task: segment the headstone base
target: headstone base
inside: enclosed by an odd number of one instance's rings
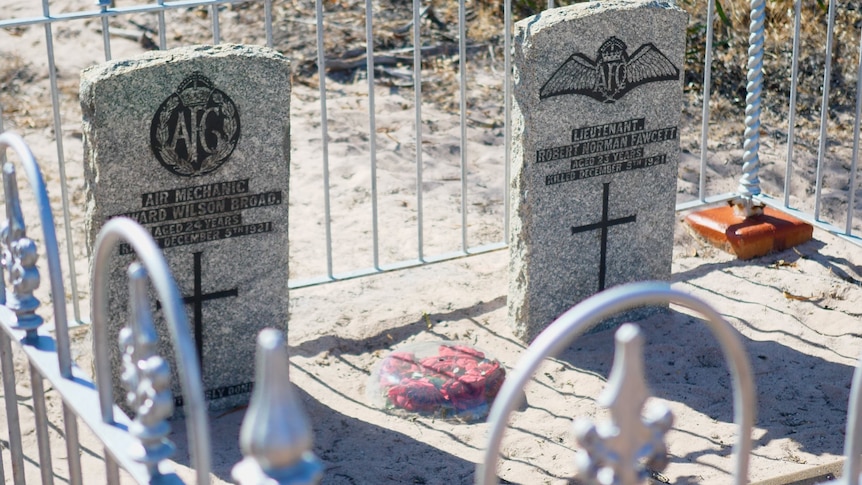
[[[669,312],[669,308],[666,304],[662,306],[649,306],[639,307],[623,312],[600,322],[586,332],[588,334],[599,332],[620,326],[625,323],[637,323],[655,315],[667,315]]]
[[[774,251],[781,251],[806,242],[812,238],[813,226],[769,207],[764,208],[763,214],[748,217],[740,216],[731,205],[698,211],[688,215],[685,220],[690,230],[695,236],[744,260],[762,256]]]

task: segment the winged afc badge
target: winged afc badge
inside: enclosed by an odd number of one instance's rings
[[[216,88],[210,80],[196,71],[182,81],[176,90],[160,106],[152,119],[150,139],[152,151],[162,166],[176,175],[191,177],[204,175],[214,171],[225,163],[236,147],[240,137],[240,121],[237,107],[227,94]]]
[[[629,57],[626,44],[616,37],[610,37],[599,47],[595,61],[580,53],[572,54],[554,73],[540,90],[540,99],[567,94],[581,94],[606,103],[614,103],[634,88],[650,82],[679,80],[679,69],[651,43],[644,44]]]

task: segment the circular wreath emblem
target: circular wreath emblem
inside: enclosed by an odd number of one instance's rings
[[[227,94],[216,88],[210,80],[199,73],[194,73],[180,83],[176,91],[166,98],[156,112],[151,123],[151,148],[158,161],[168,170],[176,175],[190,177],[205,175],[216,170],[224,164],[233,152],[240,138],[240,121],[237,107]]]

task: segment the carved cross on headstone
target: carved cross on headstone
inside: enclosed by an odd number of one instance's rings
[[[201,365],[201,372],[203,372],[203,319],[202,304],[206,301],[238,296],[238,292],[237,288],[209,293],[202,293],[202,270],[201,265],[202,251],[193,253],[194,259],[193,273],[194,275],[194,282],[193,295],[182,298],[185,304],[192,304],[194,312],[193,316],[194,336],[199,362]]]
[[[605,289],[606,266],[607,252],[608,227],[634,222],[636,221],[636,215],[632,215],[615,219],[609,219],[609,191],[610,181],[603,184],[603,194],[602,217],[601,221],[599,222],[577,227],[572,227],[571,232],[573,234],[599,229],[601,229],[600,263],[599,272],[599,292]]]

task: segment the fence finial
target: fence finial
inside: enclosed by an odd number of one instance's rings
[[[167,421],[173,411],[173,401],[170,389],[170,370],[167,363],[157,352],[158,337],[152,319],[147,292],[147,272],[140,263],[134,262],[128,267],[130,308],[130,326],[124,327],[119,334],[119,343],[124,352],[122,381],[128,390],[126,401],[135,413],[135,418],[129,428],[130,433],[140,440],[137,447],[130,451],[130,455],[137,461],[147,466],[151,477],[159,476],[159,463],[174,454],[175,447],[171,441],[166,438],[170,431],[170,426]]]
[[[312,451],[312,434],[309,420],[288,378],[289,364],[283,333],[274,329],[265,329],[258,336],[256,367],[256,381],[247,412],[240,431],[240,445],[245,458],[232,469],[233,478],[239,485],[317,485],[322,477],[322,464]]]
[[[6,204],[6,220],[0,233],[3,247],[2,256],[2,263],[8,275],[11,291],[6,292],[6,305],[16,313],[17,323],[13,328],[25,330],[28,337],[35,336],[44,319],[35,313],[40,304],[33,292],[40,284],[40,276],[36,263],[38,256],[35,242],[26,236],[26,228],[20,205],[14,166],[8,162],[3,167],[3,181]]]
[[[654,403],[648,408],[646,417],[642,417],[641,411],[649,395],[643,371],[643,346],[644,338],[639,328],[632,324],[625,324],[616,332],[616,349],[613,367],[606,389],[599,399],[599,403],[610,410],[612,422],[596,426],[586,420],[578,420],[575,424],[575,432],[578,442],[587,452],[578,455],[578,465],[584,478],[594,483],[632,485],[642,483],[651,471],[662,471],[668,462],[664,436],[672,426],[673,416],[667,407],[659,403]]]

